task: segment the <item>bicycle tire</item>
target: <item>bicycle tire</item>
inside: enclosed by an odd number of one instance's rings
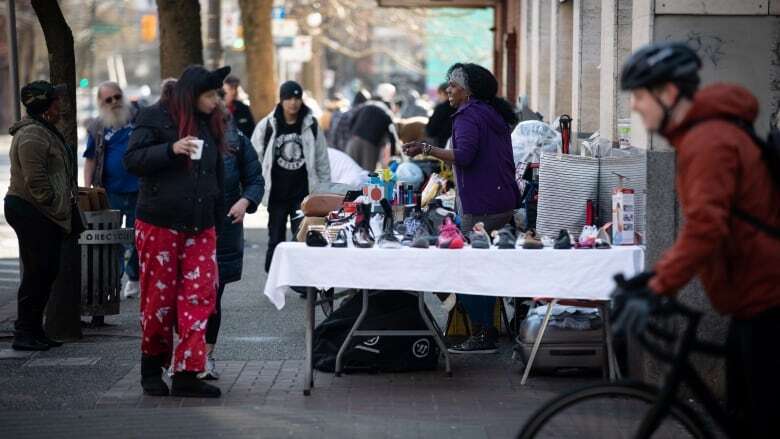
[[[567,410],[571,413],[564,413],[565,419],[560,420],[560,424],[573,424],[578,415],[572,411],[572,407],[585,406],[585,402],[601,399],[605,401],[615,399],[640,401],[647,410],[638,412],[634,420],[637,427],[647,412],[658,397],[658,389],[641,382],[626,381],[618,383],[604,383],[586,387],[560,395],[545,404],[530,416],[517,436],[518,439],[543,439],[547,437],[573,437],[567,433],[562,433],[561,436],[547,434],[539,435],[544,428],[555,429],[556,424],[551,422],[556,416]],[[688,406],[674,399],[665,417],[661,420],[662,424],[670,419],[682,426],[692,438],[710,439],[714,437],[713,433],[709,431],[696,412]],[[606,439],[610,437],[633,437],[633,432],[627,436],[618,430],[604,429],[604,431],[614,431],[612,435],[588,435],[581,427],[576,429],[578,439],[587,439],[598,436],[597,439]],[[613,420],[616,416],[614,412],[607,414],[600,412],[594,418],[598,422]],[[628,403],[622,402],[618,406],[616,401],[605,405],[613,405],[630,411]],[[667,437],[679,438],[678,434],[673,434]],[[587,418],[587,414],[579,414],[579,417]],[[653,438],[658,437],[654,433]]]

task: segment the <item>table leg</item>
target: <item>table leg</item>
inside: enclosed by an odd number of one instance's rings
[[[366,316],[368,310],[369,290],[362,290],[362,307],[361,312],[347,335],[339,350],[336,358],[335,371],[335,376],[340,378],[342,367],[342,358],[353,337],[354,332],[358,330]]]
[[[611,382],[621,378],[621,374],[618,361],[615,354],[612,336],[611,321],[610,322],[611,317],[609,311],[609,303],[607,301],[601,305],[601,309],[604,332],[606,342],[609,370],[609,378]]]
[[[542,324],[541,328],[540,328],[533,346],[531,354],[529,358],[521,381],[521,385],[525,385],[542,340],[544,334],[549,323],[552,313],[554,305],[556,305],[559,300],[555,299],[548,304],[548,309]]]
[[[433,323],[429,317],[426,308],[423,292],[418,292],[418,303],[419,313],[422,319],[428,328],[432,333],[435,340],[445,359],[445,369],[447,376],[452,376],[450,359],[447,348],[442,339],[441,334],[438,329]]]
[[[313,334],[315,322],[314,316],[314,312],[317,290],[314,288],[307,288],[306,292],[305,323],[305,336],[306,352],[304,384],[303,394],[308,397],[311,393],[311,389],[314,385],[313,370]]]

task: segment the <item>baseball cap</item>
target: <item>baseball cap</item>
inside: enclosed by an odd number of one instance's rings
[[[303,92],[301,85],[294,81],[286,81],[280,88],[280,100],[285,100],[293,98],[302,98]]]

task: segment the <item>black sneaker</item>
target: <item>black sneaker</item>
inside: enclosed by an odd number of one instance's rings
[[[448,353],[465,354],[491,354],[497,352],[497,347],[494,341],[489,336],[484,333],[472,336],[465,341],[459,344],[453,346],[448,349]]]
[[[507,225],[502,228],[498,230],[493,232],[494,236],[494,244],[497,248],[502,249],[516,249],[516,237],[514,227],[510,225]]]
[[[312,225],[307,232],[305,241],[307,246],[312,247],[324,247],[328,246],[328,242],[324,234],[325,233],[324,226],[319,226],[322,228],[316,228]]]
[[[559,234],[558,238],[556,240],[554,245],[554,249],[572,249],[572,244],[571,240],[568,230],[562,229]]]
[[[29,335],[18,335],[14,337],[12,344],[12,349],[18,351],[44,351],[50,349],[50,345],[47,344],[37,339],[37,337]]]
[[[63,342],[56,340],[50,338],[45,335],[38,335],[37,337],[36,335],[36,340],[49,346],[50,347],[61,347],[63,344]]]

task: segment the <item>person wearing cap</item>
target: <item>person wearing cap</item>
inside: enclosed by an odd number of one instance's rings
[[[239,130],[248,138],[250,138],[255,128],[255,121],[251,111],[250,107],[238,99],[240,83],[240,79],[234,75],[230,75],[225,78],[223,86],[224,94],[224,102],[234,121]]]
[[[9,129],[13,139],[10,151],[11,171],[10,183],[4,202],[5,217],[18,236],[21,263],[24,268],[18,292],[17,319],[14,324],[13,350],[41,351],[63,344],[47,337],[43,329],[43,314],[54,282],[59,271],[61,245],[66,235],[80,232],[73,225],[77,187],[75,179],[75,164],[63,136],[54,125],[60,121],[60,95],[64,93],[65,86],[55,86],[45,81],[35,81],[23,87],[20,96],[28,114]]]
[[[685,220],[675,242],[656,263],[652,272],[642,274],[628,281],[627,293],[616,296],[615,329],[630,332],[642,332],[652,311],[660,305],[659,296],[674,296],[695,277],[699,278],[715,310],[731,318],[726,344],[727,406],[741,423],[737,429],[744,438],[780,438],[780,419],[777,415],[776,397],[780,392],[780,352],[777,348],[777,337],[780,332],[780,191],[773,177],[766,143],[756,136],[752,126],[759,112],[759,102],[746,88],[735,84],[715,83],[699,88],[701,60],[693,49],[681,42],[660,42],[643,47],[629,57],[621,72],[621,88],[631,93],[631,106],[648,130],[664,137],[676,151],[676,173],[675,186]]]
[[[140,273],[142,342],[141,383],[145,394],[160,396],[169,394],[169,390],[162,378],[162,367],[171,367],[174,373],[170,395],[189,397],[220,397],[220,389],[196,378],[206,367],[205,332],[208,320],[215,308],[218,274],[216,256],[217,229],[221,229],[226,213],[223,194],[224,180],[223,153],[226,149],[225,128],[222,112],[218,111],[219,97],[217,93],[231,68],[225,67],[211,72],[200,66],[187,67],[173,87],[170,99],[140,110],[124,161],[127,170],[141,178],[135,224]],[[173,331],[179,333],[179,341],[173,353]]]
[[[108,81],[98,85],[97,102],[101,114],[89,125],[86,149],[83,155],[85,159],[84,172],[84,186],[89,187],[105,188],[111,209],[119,210],[124,218],[127,227],[133,227],[138,193],[138,177],[127,172],[122,162],[133,128],[133,121],[137,113],[136,108],[127,101],[121,88],[116,82]],[[134,245],[129,245],[130,255],[126,265],[124,253],[119,255],[120,264],[127,278],[123,291],[124,298],[137,297],[139,292],[138,256]]]
[[[291,221],[293,237],[298,233],[299,221],[295,217],[302,201],[319,184],[331,182],[327,144],[324,133],[320,131],[317,122],[311,111],[302,101],[303,89],[297,82],[287,81],[280,87],[280,101],[274,110],[258,123],[251,138],[262,164],[262,173],[266,186],[263,203],[268,208],[269,220],[268,224],[269,238],[265,262],[265,272],[270,269],[275,247],[287,238],[287,220]]]

